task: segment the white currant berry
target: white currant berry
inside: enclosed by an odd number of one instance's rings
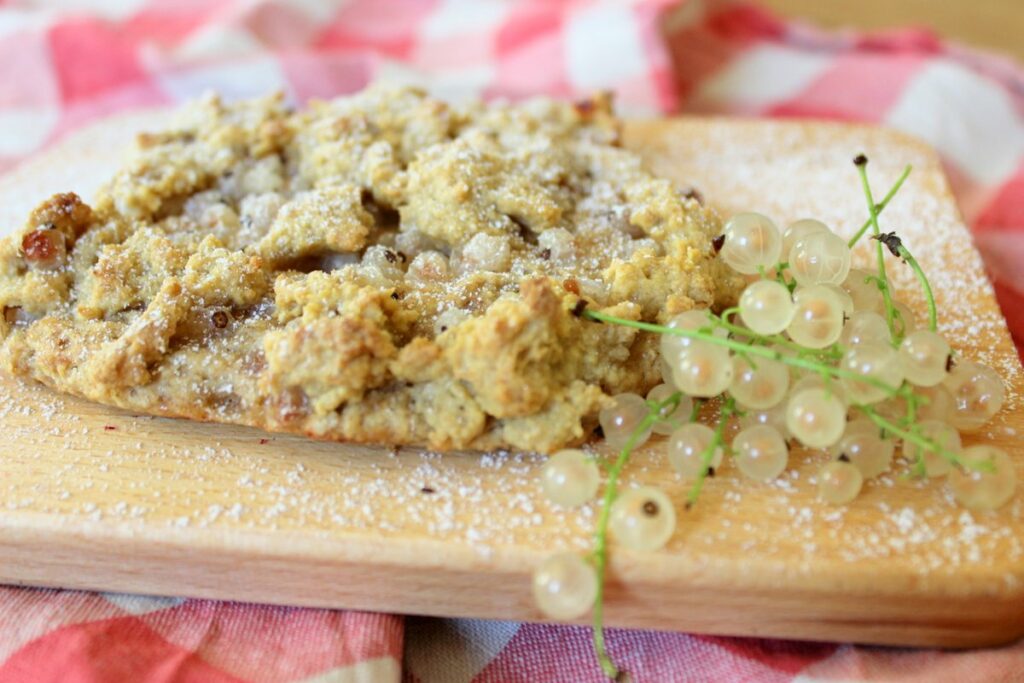
[[[788,254],[789,269],[797,283],[803,286],[822,284],[830,284],[839,285],[844,282],[850,270],[851,252],[845,241],[837,235],[831,232],[816,231],[797,239]]]
[[[791,435],[786,424],[786,403],[781,403],[771,408],[763,410],[748,410],[739,418],[738,423],[739,428],[743,429],[759,425],[769,426],[777,430],[784,439],[789,439]]]
[[[836,342],[840,337],[844,322],[842,301],[835,292],[821,284],[800,289],[794,294],[795,309],[794,316],[787,328],[787,332],[792,340],[805,347],[815,349],[824,348]]]
[[[962,450],[962,442],[959,432],[943,420],[925,419],[918,422],[914,428],[914,432],[919,436],[933,443],[946,452],[958,456]],[[926,476],[931,477],[941,477],[949,473],[953,468],[952,462],[946,457],[934,450],[922,448],[912,441],[904,439],[903,446],[904,456],[913,462],[923,458]]]
[[[867,342],[848,348],[840,362],[839,367],[865,379],[842,378],[842,383],[849,399],[856,403],[872,403],[882,400],[892,393],[890,389],[897,389],[903,383],[903,369],[897,352],[890,345],[871,342]],[[882,385],[873,384],[872,381]]]
[[[677,329],[693,331],[703,330],[710,334],[724,338],[729,334],[725,329],[714,326],[710,312],[704,309],[693,309],[672,317],[665,326],[671,329]],[[695,343],[696,339],[666,333],[659,336],[659,346],[662,358],[673,365],[679,353],[684,349]]]
[[[703,341],[686,348],[677,355],[673,377],[675,386],[685,393],[697,397],[713,397],[725,391],[732,381],[733,369],[728,349]]]
[[[872,311],[880,314],[884,309],[884,303],[883,296],[874,280],[875,274],[869,271],[861,269],[851,269],[841,286],[851,297],[856,311]]]
[[[844,315],[844,320],[848,321],[855,311],[853,300],[849,293],[839,285],[831,284],[822,285],[834,292],[842,303],[842,307]]]
[[[914,393],[921,398],[917,410],[919,419],[933,419],[945,422],[949,420],[955,408],[954,399],[948,388],[941,383],[932,387],[917,387]]]
[[[740,313],[746,326],[757,334],[766,335],[778,334],[786,329],[792,319],[795,309],[790,292],[784,285],[772,280],[758,280],[746,286],[739,300]]]
[[[781,234],[775,224],[767,217],[753,212],[736,214],[725,224],[723,232],[726,238],[719,253],[724,262],[739,273],[749,275],[756,274],[762,269],[767,269],[778,263],[781,254],[782,242]]]
[[[822,388],[810,388],[791,395],[787,407],[787,426],[791,434],[803,444],[812,448],[824,448],[835,444],[841,437],[846,425],[846,406],[834,393]]]
[[[889,470],[896,444],[890,439],[885,439],[880,436],[877,426],[870,431],[857,431],[851,432],[848,425],[846,432],[835,447],[840,451],[837,458],[844,458],[859,470],[865,479],[872,478]]]
[[[875,311],[867,310],[856,310],[845,324],[840,340],[843,345],[849,347],[868,342],[891,344],[891,336],[888,326],[884,318]]]
[[[846,406],[849,402],[845,390],[840,382],[830,377],[826,378],[821,375],[814,373],[806,373],[790,385],[790,397],[807,389],[820,389],[829,394],[834,396]]]
[[[682,395],[674,408],[670,407],[663,408],[659,414],[659,420],[653,424],[652,431],[657,434],[664,435],[669,434],[687,422],[693,409],[693,400],[688,396]],[[678,390],[667,384],[659,384],[652,388],[646,397],[648,402],[658,404],[665,402]]]
[[[790,374],[788,369],[783,363],[769,358],[734,356],[732,360],[733,366],[733,376],[728,390],[742,408],[767,409],[777,405],[785,397],[789,387]]]
[[[828,226],[819,220],[807,218],[798,220],[790,224],[783,233],[782,254],[788,256],[796,242],[800,239],[811,234],[819,232],[831,232]]]
[[[946,376],[947,372],[946,368],[950,355],[950,346],[942,336],[928,330],[917,330],[906,336],[900,344],[899,353],[904,369],[907,381],[919,386],[933,386],[939,384]]]
[[[649,412],[648,407],[643,398],[636,394],[624,393],[613,397],[614,404],[601,410],[599,414],[599,422],[608,445],[615,450],[620,450],[626,445],[633,433],[647,416]],[[634,447],[641,445],[647,441],[652,431],[649,427],[635,440]]]
[[[839,460],[826,463],[818,472],[818,497],[826,503],[840,505],[848,503],[855,499],[859,494],[863,484],[863,476],[860,470],[851,463]]]
[[[1003,506],[1013,497],[1016,486],[1016,474],[1013,462],[1003,450],[991,445],[976,445],[964,449],[959,457],[966,465],[988,463],[991,471],[978,469],[956,468],[950,474],[948,480],[950,488],[956,500],[965,507],[975,510],[993,510]]]
[[[975,431],[985,425],[1001,408],[1005,400],[1005,387],[999,375],[989,367],[972,361],[959,361],[942,382],[952,395],[954,402],[954,410],[949,419],[952,425],[962,431]]]
[[[541,484],[546,497],[555,504],[566,507],[576,507],[593,499],[596,494],[600,480],[599,470],[592,458],[579,449],[564,449],[553,454],[541,469]]]
[[[672,467],[682,476],[689,479],[697,478],[703,470],[704,464],[703,458],[705,453],[715,437],[715,431],[703,424],[694,422],[684,425],[675,431],[669,436],[667,446],[667,457]],[[723,456],[723,448],[719,445],[713,451],[709,462],[709,466],[716,469],[720,466]]]
[[[674,532],[676,524],[675,511],[668,497],[659,489],[648,486],[623,491],[612,505],[609,521],[609,529],[616,542],[632,550],[651,551],[661,549],[668,541]]]
[[[549,618],[561,620],[569,620],[581,617],[591,609],[597,597],[598,581],[596,572],[590,563],[578,555],[571,553],[561,553],[547,557],[535,571],[532,584],[535,603],[542,613]]]
[[[749,478],[760,481],[768,481],[776,478],[784,471],[788,460],[788,448],[780,433],[775,429],[766,425],[757,425],[742,430],[734,439],[732,444],[736,465],[743,474]]]

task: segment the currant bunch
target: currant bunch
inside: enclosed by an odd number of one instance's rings
[[[866,481],[890,471],[898,447],[918,477],[944,478],[953,498],[969,509],[997,509],[1011,499],[1016,488],[1015,469],[1006,453],[990,444],[963,448],[961,433],[979,430],[1000,410],[1006,397],[1003,382],[992,368],[959,357],[937,329],[934,299],[927,279],[910,252],[894,233],[881,233],[878,217],[908,175],[909,169],[877,206],[867,182],[865,158],[857,162],[871,218],[848,242],[819,220],[801,219],[781,231],[769,217],[755,213],[736,214],[724,226],[719,255],[728,266],[749,279],[735,306],[717,315],[707,310],[689,310],[661,325],[618,318],[594,310],[584,314],[595,322],[624,325],[659,334],[663,382],[645,396],[618,394],[598,418],[606,441],[619,455],[608,469],[593,556],[558,554],[545,561],[535,574],[534,591],[538,607],[551,618],[578,618],[593,608],[596,651],[607,674],[616,672],[605,651],[601,624],[602,592],[609,536],[617,546],[637,551],[659,550],[671,539],[677,522],[673,502],[656,487],[618,490],[618,478],[632,451],[655,435],[664,435],[666,459],[680,476],[692,482],[686,505],[694,505],[706,478],[730,460],[744,477],[758,481],[774,480],[788,468],[791,443],[828,453],[828,462],[817,471],[817,495],[828,504],[844,504],[856,499]],[[557,505],[577,507],[595,498],[602,476],[595,457],[578,449],[554,453],[541,472],[543,492]],[[895,291],[887,276],[883,245],[914,270],[928,303],[928,321],[919,321]],[[852,248],[870,228],[875,243],[877,268],[871,271],[851,267]],[[697,421],[702,403],[716,401],[719,421],[713,428]],[[726,438],[731,421],[739,424],[729,444]]]

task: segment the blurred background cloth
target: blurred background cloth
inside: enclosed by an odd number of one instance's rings
[[[296,103],[356,91],[375,79],[418,83],[445,97],[579,97],[601,88],[615,91],[620,110],[628,114],[716,113],[861,121],[891,126],[926,139],[941,152],[963,211],[993,275],[1001,305],[1019,341],[1024,330],[1024,72],[1011,60],[945,43],[929,30],[828,33],[782,19],[754,4],[709,0],[520,2],[489,0],[251,0],[244,2],[193,1],[0,2],[0,172],[88,121],[119,110],[171,105],[214,88],[230,99],[281,89]],[[0,590],[0,681],[532,681],[601,680],[587,629],[466,620],[445,620],[184,600],[13,588]],[[958,653],[612,630],[610,650],[636,681],[1020,681],[1024,668],[1024,645]],[[933,11],[948,25],[984,11],[985,2],[907,0],[924,24]],[[1024,11],[1016,0],[987,0],[1018,18],[993,31],[1010,45],[1024,27]],[[783,10],[827,13],[838,4],[791,0],[768,0]],[[863,0],[842,5],[852,17],[862,7],[884,17],[893,0]]]

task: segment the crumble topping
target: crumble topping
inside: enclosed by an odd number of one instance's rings
[[[89,399],[145,412],[243,424],[330,439],[430,446],[435,449],[511,447],[545,452],[584,439],[610,394],[645,390],[659,381],[655,340],[643,332],[585,322],[573,313],[582,304],[628,318],[664,322],[676,312],[729,303],[739,284],[717,260],[711,242],[721,229],[718,219],[695,195],[645,171],[638,155],[619,146],[617,123],[604,96],[576,105],[541,100],[517,104],[450,106],[415,89],[377,87],[292,112],[278,95],[230,105],[210,96],[185,108],[169,130],[139,135],[134,155],[89,205],[71,193],[52,196],[31,214],[19,234],[0,242],[0,366]]]

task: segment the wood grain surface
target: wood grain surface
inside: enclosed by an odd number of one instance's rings
[[[0,381],[0,582],[442,615],[540,620],[530,596],[530,570],[552,550],[589,548],[597,507],[564,512],[545,502],[534,481],[543,458],[527,454],[431,453],[320,443],[248,429],[138,416],[81,401],[5,378]],[[824,456],[796,452],[790,473],[771,485],[743,481],[728,463],[707,486],[698,506],[680,514],[677,532],[663,552],[641,553],[612,548],[607,617],[612,625],[730,634],[962,647],[1004,642],[1024,635],[1024,493],[998,513],[970,514],[954,505],[940,482],[913,482],[893,473],[869,484],[854,504],[836,509],[816,501],[812,477]],[[848,235],[866,216],[851,158],[866,151],[879,196],[907,162],[917,167],[906,187],[882,217],[886,227],[898,229],[935,281],[944,330],[964,353],[997,366],[1010,383],[1008,407],[977,440],[990,440],[1012,452],[1023,478],[1021,367],[933,152],[903,135],[878,129],[840,125],[684,119],[629,124],[626,142],[681,185],[695,184],[722,211],[754,208],[783,221],[814,214]],[[30,206],[50,192],[72,188],[88,194],[118,160],[114,152],[141,126],[157,124],[155,115],[129,116],[91,128],[0,182],[0,227],[10,230]],[[678,502],[686,486],[668,468],[660,441],[636,453],[624,480],[661,485]],[[893,262],[898,286],[920,307],[910,274]]]

